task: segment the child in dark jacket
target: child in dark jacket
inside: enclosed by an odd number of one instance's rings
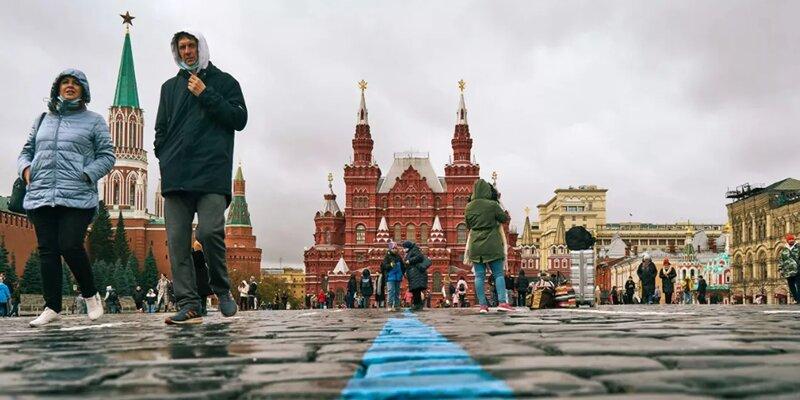
[[[370,304],[370,299],[373,293],[373,283],[370,274],[369,269],[364,269],[362,273],[362,278],[360,283],[361,301],[359,305],[360,308],[369,308]]]

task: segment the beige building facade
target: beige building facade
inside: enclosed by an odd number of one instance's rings
[[[537,206],[539,218],[533,221],[527,216],[522,228],[522,233],[517,244],[521,254],[521,267],[529,275],[543,272],[568,274],[569,265],[569,256],[564,237],[566,231],[575,226],[583,226],[596,237],[595,251],[598,257],[616,259],[624,257],[636,257],[645,252],[668,255],[682,254],[689,234],[696,252],[718,253],[725,250],[717,247],[718,240],[722,234],[723,224],[681,222],[670,224],[658,224],[638,222],[607,222],[606,217],[607,204],[606,199],[607,189],[592,185],[556,189],[553,197],[546,202]]]
[[[792,178],[788,178],[765,187],[745,185],[729,192],[727,197],[734,201],[727,205],[729,221],[732,233],[731,243],[732,277],[731,288],[735,302],[753,303],[756,298],[765,296],[768,304],[791,302],[786,281],[779,273],[777,264],[786,233],[800,233],[800,181]]]

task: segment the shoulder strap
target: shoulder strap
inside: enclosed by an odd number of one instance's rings
[[[36,128],[36,130],[33,135],[33,143],[35,149],[35,144],[36,136],[41,125],[47,113],[45,112],[43,112],[39,118]]]

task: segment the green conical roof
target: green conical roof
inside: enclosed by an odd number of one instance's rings
[[[226,225],[247,226],[251,226],[250,216],[245,196],[234,196],[230,205],[226,222]]]
[[[130,107],[139,108],[139,104],[137,88],[132,51],[131,47],[130,34],[126,31],[116,90],[113,106],[122,107]]]

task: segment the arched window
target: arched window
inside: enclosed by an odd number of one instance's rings
[[[329,230],[330,229],[325,229],[324,234],[324,244],[331,244],[331,234]]]
[[[424,244],[428,243],[429,235],[429,229],[427,225],[425,224],[421,224],[420,227],[420,243]]]
[[[428,200],[426,196],[422,196],[420,199],[420,207],[422,207],[424,208],[428,207]]]
[[[433,289],[432,293],[440,293],[442,289],[442,275],[439,271],[433,273]]]
[[[403,240],[402,235],[402,228],[400,224],[399,223],[394,225],[394,241],[398,243],[399,243]]]
[[[439,197],[435,197],[434,202],[434,208],[437,209],[441,208],[441,198]]]
[[[408,240],[415,241],[417,240],[416,235],[416,227],[412,224],[408,224],[406,228],[406,239]]]
[[[466,225],[467,224],[461,223],[457,226],[457,244],[466,244],[467,240],[467,235],[468,231]]]
[[[393,206],[396,207],[401,207],[402,205],[402,199],[400,195],[394,197],[394,202]]]
[[[129,181],[128,203],[131,207],[135,206],[136,185],[135,181],[132,178],[130,183]]]
[[[366,229],[364,225],[362,224],[358,224],[355,229],[356,235],[356,243],[359,244],[364,244],[366,241]]]
[[[404,207],[411,208],[415,206],[415,201],[413,197],[411,196],[406,196],[404,204]]]
[[[112,188],[112,196],[113,204],[116,204],[114,205],[120,204],[120,191],[121,189],[119,179],[118,177],[115,177],[113,181]]]
[[[388,197],[383,197],[382,200],[382,208],[387,209],[388,207]]]

